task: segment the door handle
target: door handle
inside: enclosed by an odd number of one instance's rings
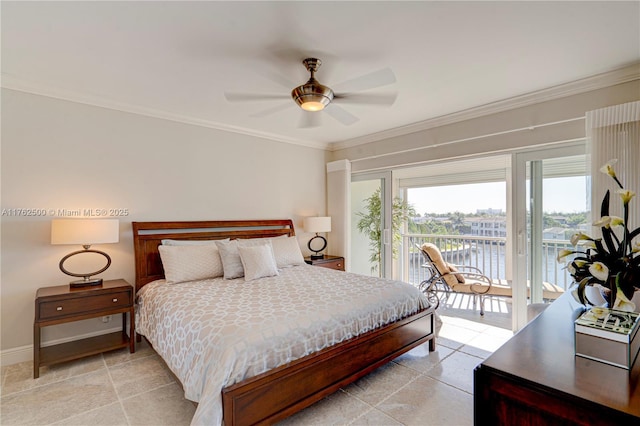
[[[390,229],[384,229],[383,232],[383,244],[385,245],[389,245],[390,243]]]
[[[524,254],[524,239],[523,232],[521,229],[518,233],[517,240],[517,246],[518,244],[517,252],[519,256],[523,256]]]

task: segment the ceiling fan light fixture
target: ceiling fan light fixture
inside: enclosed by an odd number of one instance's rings
[[[326,105],[321,101],[305,101],[299,106],[304,110],[312,112],[319,111],[323,110]]]
[[[311,79],[305,84],[297,87],[292,91],[291,95],[295,102],[304,110],[314,112],[323,110],[333,99],[334,95],[331,89],[318,83],[315,79]]]

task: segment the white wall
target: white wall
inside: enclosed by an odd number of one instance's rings
[[[134,271],[131,221],[179,220],[271,219],[292,218],[304,252],[309,236],[302,231],[302,217],[326,212],[325,151],[101,108],[3,89],[2,93],[1,204],[3,209],[32,208],[46,209],[125,208],[130,214],[120,218],[120,243],[93,247],[108,252],[113,258],[112,267],[101,276],[106,279],[123,278],[134,283]],[[1,219],[1,346],[4,362],[15,352],[26,353],[32,343],[35,291],[40,287],[65,284],[71,279],[59,270],[58,263],[63,256],[81,247],[50,245],[50,214],[41,217],[11,216],[6,210]],[[43,329],[43,342],[64,339],[116,326],[118,322],[103,325],[99,318]]]

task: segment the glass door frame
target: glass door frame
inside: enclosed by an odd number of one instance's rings
[[[527,292],[526,288],[528,267],[527,261],[529,250],[527,239],[527,178],[526,174],[528,162],[537,162],[547,159],[572,156],[585,154],[586,150],[585,140],[581,140],[576,142],[557,147],[525,151],[512,154],[511,181],[512,206],[510,216],[513,229],[508,238],[515,250],[512,259],[512,327],[514,332],[519,330],[527,324]],[[537,206],[542,192],[535,187],[531,194],[534,212],[541,210]],[[538,169],[538,173],[533,173],[532,179],[537,179],[539,184],[542,180]],[[532,296],[536,295],[536,291],[532,289]],[[539,258],[533,253],[534,261]],[[538,226],[543,218],[538,218]],[[532,217],[532,224],[536,219]]]
[[[351,175],[351,182],[365,181],[370,180],[381,180],[381,185],[382,209],[381,213],[382,219],[381,229],[383,230],[383,235],[381,247],[381,276],[385,278],[392,278],[392,262],[393,264],[391,245],[392,241],[391,234],[392,202],[393,198],[392,189],[392,176],[391,171],[381,171],[379,172],[373,172],[355,173]],[[351,256],[351,251],[353,247],[349,246],[349,256]],[[352,226],[356,226],[354,223]]]

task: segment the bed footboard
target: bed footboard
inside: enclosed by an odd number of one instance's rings
[[[435,350],[435,330],[433,309],[427,309],[410,317],[342,343],[226,388],[222,392],[225,426],[251,425],[261,423],[273,423],[295,413],[367,374],[385,363],[419,345],[428,341],[430,351]]]

